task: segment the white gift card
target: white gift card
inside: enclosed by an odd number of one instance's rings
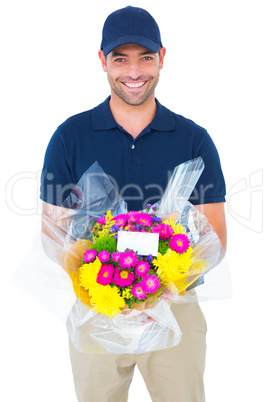
[[[150,254],[154,256],[157,256],[158,251],[159,237],[158,233],[135,232],[123,231],[119,231],[118,234],[117,249],[119,252],[123,252],[127,249],[133,250],[139,254],[145,256]]]

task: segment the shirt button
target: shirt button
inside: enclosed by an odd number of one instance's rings
[[[135,145],[133,143],[131,146],[131,149],[135,149]]]

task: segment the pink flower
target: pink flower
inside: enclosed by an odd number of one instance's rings
[[[172,237],[170,241],[170,248],[180,254],[184,253],[189,247],[190,245],[190,241],[186,234],[179,234],[172,236]]]
[[[131,225],[128,225],[125,229],[125,230],[134,232],[137,231],[135,226]]]
[[[84,256],[84,261],[85,263],[89,263],[94,260],[97,255],[97,251],[93,249],[85,251]]]
[[[138,277],[142,277],[147,274],[150,269],[150,264],[148,262],[142,261],[138,263],[135,269],[135,272]]]
[[[137,264],[138,260],[137,256],[134,252],[130,250],[123,253],[121,253],[120,260],[119,265],[124,268],[129,268],[133,267]]]
[[[97,282],[102,285],[104,286],[109,284],[111,283],[113,279],[114,269],[112,265],[110,264],[106,264],[108,265],[102,265],[97,276]]]
[[[103,263],[108,261],[110,257],[110,253],[108,251],[102,250],[98,255],[98,257],[100,261],[101,262]]]
[[[143,287],[142,287],[141,283],[137,283],[139,284],[134,285],[131,291],[132,295],[140,300],[144,300],[147,296],[147,295],[144,291]]]
[[[173,228],[169,225],[162,223],[163,224],[156,225],[152,227],[150,232],[153,233],[159,233],[159,238],[165,240],[172,236],[172,235],[174,232]]]
[[[157,288],[158,290],[160,286],[160,278],[154,275],[146,275],[142,280],[141,282],[140,282],[143,288],[146,293],[152,293],[156,292]]]
[[[148,227],[152,225],[152,219],[151,215],[150,215],[146,213],[139,213],[135,218],[136,223],[137,223],[145,227]]]
[[[113,253],[112,254],[112,260],[116,262],[119,262],[121,254],[120,252],[115,252]]]
[[[120,227],[124,227],[126,225],[128,217],[126,214],[120,214],[116,216],[111,220],[115,221],[115,225],[119,226]]]
[[[104,225],[106,224],[106,217],[104,216],[100,218],[97,220],[97,223]]]
[[[135,223],[136,218],[139,214],[139,212],[135,211],[130,211],[130,213],[129,211],[127,215],[128,219],[128,222],[131,224]]]
[[[126,287],[132,285],[135,279],[135,275],[127,270],[121,269],[117,269],[115,272],[113,283],[118,286],[121,287]]]

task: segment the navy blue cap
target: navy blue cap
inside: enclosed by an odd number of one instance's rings
[[[133,43],[142,46],[155,53],[157,53],[160,46],[162,47],[160,31],[156,22],[152,16],[145,10],[141,8],[129,6],[118,10],[109,15],[106,20],[103,26],[101,48],[105,56],[118,46],[129,43]]]

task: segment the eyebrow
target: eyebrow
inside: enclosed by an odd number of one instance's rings
[[[111,54],[112,57],[128,57],[128,55],[123,53],[115,52],[112,51]],[[154,55],[155,53],[149,50],[146,51],[141,53],[140,52],[139,56],[150,55]]]

